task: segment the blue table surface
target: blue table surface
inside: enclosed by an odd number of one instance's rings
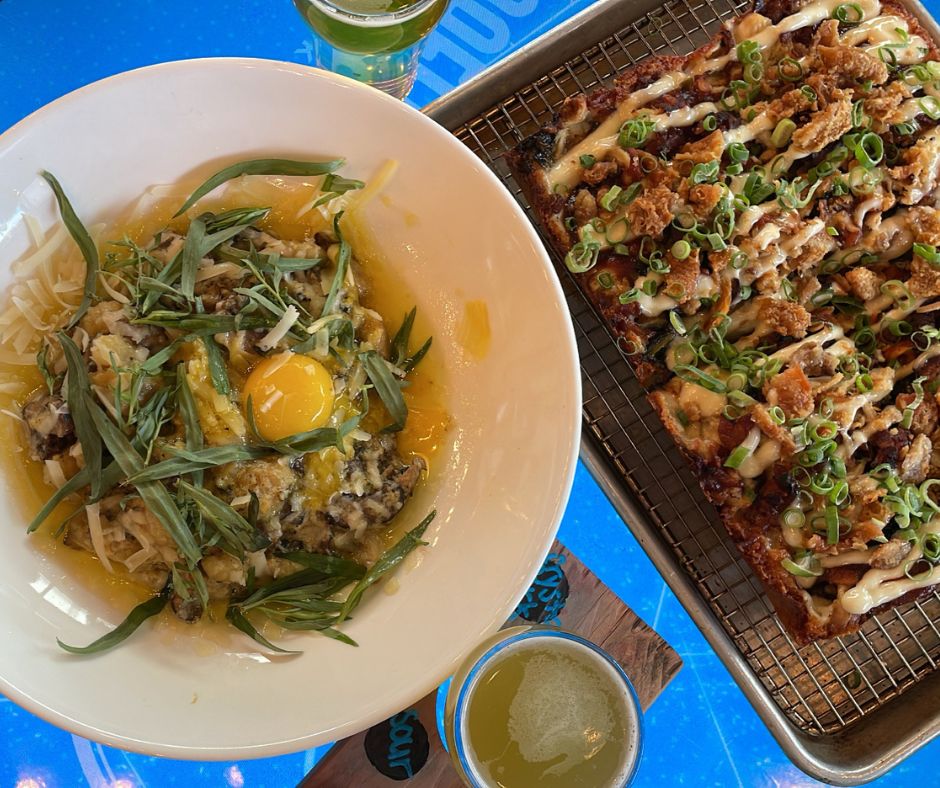
[[[684,659],[684,668],[647,714],[645,753],[635,785],[798,786],[820,785],[790,764],[712,650],[585,469],[580,466],[560,534],[561,540],[634,610],[663,635]],[[312,36],[288,0],[162,0],[158,3],[129,0],[0,0],[0,132],[37,108],[75,88],[114,73],[157,62],[203,56],[254,56],[306,63],[312,62]],[[98,745],[53,727],[0,696],[0,787],[105,786],[293,786],[328,748],[261,760],[225,763],[194,763],[141,756]],[[446,16],[426,44],[419,79],[408,101],[419,108],[591,3],[587,0],[454,0]],[[936,771],[932,758],[940,754],[940,742],[932,743],[877,782],[878,788],[921,783]]]

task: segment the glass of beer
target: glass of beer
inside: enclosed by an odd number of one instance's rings
[[[449,0],[294,0],[294,4],[316,34],[315,51],[318,66],[369,84],[400,99],[404,98],[413,86],[423,41],[441,18]]]
[[[445,736],[454,765],[466,785],[475,788],[620,788],[629,784],[638,764],[641,746],[641,712],[633,687],[620,666],[601,648],[578,636],[552,628],[534,626],[505,629],[479,647],[454,676],[445,703]]]

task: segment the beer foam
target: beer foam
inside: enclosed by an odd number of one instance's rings
[[[525,663],[522,680],[509,708],[509,733],[526,762],[536,763],[555,760],[562,755],[562,760],[549,766],[544,773],[561,775],[579,763],[591,758],[610,738],[615,722],[610,706],[610,692],[617,692],[616,687],[597,664],[589,666],[557,650],[535,652]]]

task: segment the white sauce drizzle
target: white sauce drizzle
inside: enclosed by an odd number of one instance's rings
[[[845,610],[851,614],[861,615],[874,608],[896,599],[913,590],[940,583],[940,566],[934,566],[922,577],[914,575],[917,579],[908,578],[905,573],[905,567],[922,556],[921,548],[915,544],[903,562],[897,567],[890,569],[869,569],[854,587],[846,590],[840,595],[839,600]],[[940,518],[935,518],[922,526],[922,533],[940,533]]]

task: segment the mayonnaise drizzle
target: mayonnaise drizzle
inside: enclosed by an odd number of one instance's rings
[[[839,598],[841,605],[848,613],[860,615],[898,598],[911,591],[936,584],[940,581],[940,566],[935,566],[921,576],[915,575],[915,579],[907,577],[905,569],[922,557],[920,545],[915,544],[900,565],[891,569],[869,569],[855,586],[844,591]],[[936,517],[921,527],[921,533],[940,533],[940,518]]]

